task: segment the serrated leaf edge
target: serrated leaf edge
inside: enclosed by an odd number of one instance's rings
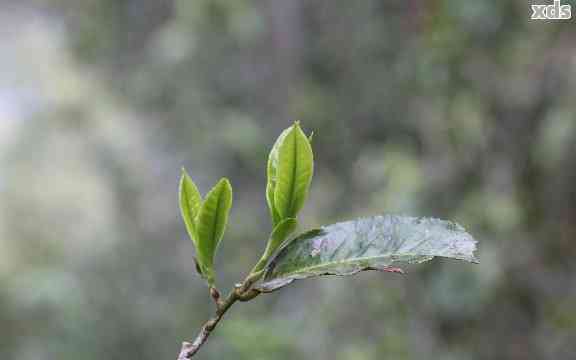
[[[354,275],[360,272],[372,270],[382,270],[388,268],[393,264],[397,262],[409,263],[421,263],[429,261],[437,257],[470,262],[475,264],[479,263],[478,259],[475,254],[477,250],[477,241],[459,224],[449,221],[430,217],[426,220],[441,221],[446,223],[450,226],[454,226],[456,230],[465,232],[469,237],[471,241],[471,247],[468,255],[456,256],[449,256],[405,253],[401,255],[383,254],[385,255],[357,258],[345,260],[329,262],[318,265],[301,268],[299,270],[283,274],[277,278],[267,279],[275,266],[275,262],[281,255],[282,252],[289,244],[285,244],[277,253],[275,257],[268,264],[263,280],[256,288],[262,292],[271,292],[288,285],[294,281],[299,280],[327,275],[344,276],[349,276]],[[362,265],[361,262],[376,259],[392,259],[391,263],[384,266],[373,264],[369,266]],[[325,227],[318,229],[314,229],[301,234],[292,240],[290,244],[299,239],[304,238],[308,238],[312,232],[322,232]],[[349,270],[332,271],[328,269],[324,272],[321,270],[324,268],[347,264],[351,266]],[[372,218],[373,217],[361,217],[351,221],[360,221]],[[409,257],[418,258],[416,261],[402,260]],[[414,217],[406,217],[414,219],[423,219]],[[322,234],[312,235],[317,236]]]

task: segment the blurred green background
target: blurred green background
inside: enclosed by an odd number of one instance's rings
[[[181,165],[186,167],[204,193],[222,176],[230,177],[236,193],[230,224],[217,259],[220,286],[230,288],[257,259],[270,227],[264,194],[266,155],[279,132],[298,118],[307,132],[315,131],[316,172],[301,229],[372,214],[397,213],[446,218],[461,222],[480,242],[480,266],[441,260],[411,268],[407,277],[369,272],[350,278],[330,278],[298,282],[280,291],[234,308],[199,354],[198,359],[396,359],[570,359],[576,352],[576,28],[574,21],[530,21],[530,1],[520,0],[314,0],[0,0],[0,360],[175,359],[182,340],[191,339],[213,308],[202,280],[194,272],[192,243],[187,238],[177,205],[177,184]]]

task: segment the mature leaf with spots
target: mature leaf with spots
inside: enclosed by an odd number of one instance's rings
[[[292,126],[284,130],[273,145],[266,166],[267,182],[265,197],[269,209],[272,225],[263,253],[243,281],[235,286],[223,299],[216,285],[216,272],[214,268],[214,258],[225,231],[232,202],[232,187],[227,179],[221,179],[208,193],[204,199],[188,174],[183,171],[180,183],[180,208],[185,225],[196,251],[195,257],[200,274],[207,282],[216,307],[216,314],[204,324],[194,342],[184,342],[178,360],[189,359],[198,352],[227,311],[238,301],[249,301],[261,294],[271,292],[286,286],[296,280],[328,275],[346,276],[369,270],[376,270],[393,273],[402,273],[401,264],[426,262],[436,257],[448,258],[476,263],[476,241],[462,226],[453,222],[431,218],[420,218],[388,214],[337,223],[302,232],[297,236],[292,235],[298,227],[298,215],[308,196],[314,170],[311,136],[306,136],[299,123],[295,122]]]

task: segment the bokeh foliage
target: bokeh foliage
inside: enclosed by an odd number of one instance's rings
[[[223,286],[232,286],[256,260],[270,230],[265,195],[267,153],[278,131],[299,119],[307,132],[314,130],[315,175],[308,203],[301,215],[303,229],[359,216],[386,212],[446,218],[458,221],[480,240],[481,265],[470,267],[444,262],[413,268],[407,277],[366,273],[353,278],[310,280],[236,308],[200,355],[204,358],[271,359],[566,359],[576,353],[576,165],[576,118],[573,105],[576,92],[576,28],[573,21],[530,21],[528,1],[443,0],[433,1],[257,0],[2,0],[0,30],[7,40],[0,43],[0,339],[0,359],[174,359],[181,340],[191,337],[213,307],[191,259],[193,248],[178,217],[177,186],[181,165],[186,167],[204,194],[220,176],[229,177],[236,190],[229,228],[217,261]]]

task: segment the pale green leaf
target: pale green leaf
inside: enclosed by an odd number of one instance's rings
[[[313,173],[313,153],[308,139],[300,127],[297,121],[290,129],[280,144],[278,150],[278,159],[276,177],[276,184],[274,190],[274,207],[281,219],[290,218],[294,218],[303,206],[307,197]]]
[[[273,230],[270,237],[269,242],[270,254],[274,253],[297,227],[297,220],[294,218],[288,218],[281,221]]]
[[[275,208],[274,201],[274,193],[276,185],[277,177],[277,172],[279,157],[279,148],[286,136],[290,131],[293,128],[291,127],[284,130],[277,139],[272,148],[269,154],[267,165],[267,176],[266,197],[271,217],[275,227],[281,219],[280,218]]]
[[[228,216],[232,203],[232,189],[228,179],[221,179],[206,196],[198,215],[196,224],[198,239],[197,252],[198,250],[198,261],[204,275],[211,286],[214,282],[214,274],[213,265],[215,252],[223,236],[227,224]]]
[[[267,244],[266,248],[262,257],[252,272],[256,272],[262,270],[269,259],[276,251],[285,241],[292,232],[296,229],[297,225],[297,220],[293,218],[289,218],[281,221],[274,227]]]
[[[179,200],[181,215],[183,219],[188,233],[195,245],[197,244],[197,239],[195,225],[195,219],[198,213],[202,203],[202,198],[196,186],[184,168],[182,168],[182,173],[179,186]]]
[[[280,251],[267,267],[263,281],[258,288],[265,292],[272,291],[288,284],[295,280],[324,275],[351,275],[364,270],[391,270],[391,266],[401,263],[418,263],[430,260],[434,257],[442,257],[477,262],[475,255],[476,241],[458,224],[437,219],[386,215],[333,224],[304,234],[293,240]]]

